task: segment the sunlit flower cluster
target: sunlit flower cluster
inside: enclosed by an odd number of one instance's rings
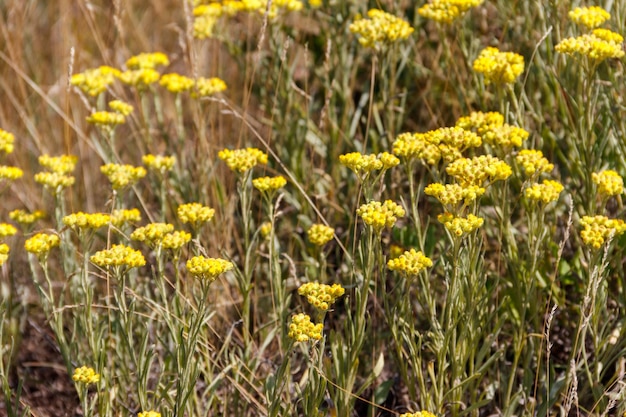
[[[130,69],[154,69],[158,66],[168,66],[170,62],[166,54],[159,52],[154,52],[152,53],[141,53],[137,55],[133,56],[126,61],[126,67]]]
[[[22,225],[31,225],[36,221],[45,217],[45,212],[41,210],[37,210],[31,213],[20,209],[9,212],[9,217],[16,222]]]
[[[229,261],[218,258],[208,258],[201,256],[196,256],[187,261],[186,265],[188,272],[202,280],[215,281],[218,276],[234,268],[234,265]]]
[[[160,77],[159,72],[154,69],[150,68],[140,68],[142,69],[128,70],[123,72],[118,75],[119,80],[125,84],[134,86],[140,89],[145,89],[150,85],[158,81]]]
[[[616,171],[612,170],[607,170],[597,173],[592,173],[592,180],[597,186],[598,194],[609,197],[610,196],[616,196],[622,194],[624,185],[623,179]]]
[[[63,223],[67,226],[74,229],[97,229],[109,224],[111,222],[111,218],[109,214],[101,213],[88,213],[78,212],[66,216],[62,218]]]
[[[582,25],[588,28],[592,29],[600,26],[611,17],[610,13],[598,6],[592,6],[590,7],[578,7],[572,10],[568,14],[570,20],[577,24]]]
[[[93,264],[103,267],[110,266],[116,267],[125,266],[131,268],[144,266],[146,264],[146,260],[141,252],[124,245],[120,244],[118,245],[114,245],[109,249],[96,252],[90,259]]]
[[[521,150],[516,157],[516,162],[523,168],[524,172],[527,176],[533,176],[542,173],[547,173],[553,170],[554,166],[544,157],[542,152],[537,150]]]
[[[555,51],[572,56],[581,56],[589,58],[594,63],[598,63],[607,59],[623,57],[625,53],[622,46],[623,37],[617,33],[604,29],[596,29],[590,34],[584,34],[580,36],[567,38],[563,40],[555,46]]]
[[[436,165],[443,158],[447,163],[462,157],[462,152],[471,147],[481,146],[482,140],[475,132],[458,127],[444,127],[424,133],[401,133],[396,139],[393,145],[393,153],[406,161],[411,161],[416,159],[420,159],[431,165]]]
[[[524,194],[526,198],[538,202],[542,202],[546,204],[558,200],[560,194],[564,188],[562,184],[557,181],[551,180],[544,180],[541,184],[535,183],[531,185],[525,189]]]
[[[485,220],[472,214],[469,214],[465,217],[456,216],[446,212],[437,216],[438,221],[444,225],[447,230],[457,237],[461,237],[468,234],[482,226]]]
[[[209,222],[213,217],[215,213],[215,210],[207,206],[205,206],[199,203],[189,203],[178,206],[177,211],[177,215],[180,221],[184,223],[189,223],[194,229],[200,226],[201,224]]]
[[[14,148],[14,136],[13,134],[2,129],[0,129],[0,152],[4,152],[5,154],[9,154],[13,152]]]
[[[0,223],[0,239],[3,238],[15,235],[17,233],[17,229],[12,225],[7,223]]]
[[[94,384],[100,381],[100,374],[97,374],[94,369],[90,367],[83,366],[75,369],[72,378],[76,382],[81,383],[87,385]]]
[[[106,175],[111,183],[114,190],[119,190],[132,185],[142,178],[146,176],[146,170],[142,167],[135,167],[131,165],[111,164],[107,164],[101,167],[101,172]]]
[[[176,73],[171,73],[167,74],[164,74],[158,83],[169,91],[173,93],[180,93],[186,91],[190,91],[193,87],[195,83],[194,83],[193,79],[187,77]]]
[[[1,266],[8,260],[10,249],[8,245],[3,243],[1,244],[0,245],[0,266]]]
[[[482,155],[471,158],[460,158],[448,165],[446,171],[450,176],[454,177],[461,186],[465,187],[473,185],[481,187],[500,180],[506,180],[512,173],[511,167],[505,162],[496,157],[489,155]]]
[[[23,176],[23,172],[20,168],[9,166],[0,166],[0,179],[8,180],[13,181],[22,177]]]
[[[114,111],[126,116],[130,115],[133,112],[134,108],[133,106],[121,100],[113,100],[109,102],[109,107]]]
[[[418,12],[422,17],[433,20],[440,23],[450,23],[462,16],[470,9],[483,3],[484,0],[431,0],[418,9]]]
[[[521,128],[504,123],[504,119],[503,115],[497,112],[473,112],[468,116],[460,117],[455,126],[476,132],[482,139],[485,143],[503,148],[521,147],[522,143],[529,137],[529,132]]]
[[[518,54],[510,52],[501,52],[498,48],[492,47],[488,47],[483,49],[473,64],[473,70],[484,75],[486,83],[503,84],[513,83],[516,79],[524,70],[524,58]]]
[[[216,77],[207,78],[203,77],[198,77],[195,83],[195,89],[192,90],[191,97],[198,98],[212,96],[216,94],[226,90],[227,86],[225,82],[221,79]]]
[[[125,123],[125,116],[121,114],[116,112],[102,111],[97,111],[88,116],[86,120],[90,123],[100,126],[107,126],[112,127],[121,124]]]
[[[46,154],[39,156],[38,161],[41,166],[49,170],[49,171],[61,174],[68,174],[73,172],[77,163],[78,159],[75,155],[63,155],[55,157],[51,157]]]
[[[321,224],[314,224],[308,229],[307,234],[308,240],[313,244],[317,246],[322,246],[329,242],[329,241],[333,239],[335,230],[331,227]]]
[[[213,36],[213,30],[217,22],[223,13],[223,9],[222,4],[216,2],[211,4],[200,5],[194,8],[193,13],[194,17],[193,28],[193,36],[198,39],[205,39]]]
[[[120,227],[125,224],[132,223],[136,223],[141,221],[141,215],[139,210],[135,208],[131,209],[117,209],[112,212],[110,216],[111,224],[116,227]]]
[[[300,286],[298,290],[298,294],[304,296],[311,305],[317,309],[323,311],[327,311],[334,302],[345,293],[345,289],[341,285],[337,284],[330,285],[313,282],[309,282]]]
[[[70,82],[73,85],[77,87],[85,93],[91,96],[96,96],[105,91],[110,85],[114,83],[116,77],[120,75],[121,72],[117,69],[107,66],[101,66],[101,67],[84,71],[83,73],[75,74],[71,77]]]
[[[47,155],[42,155],[39,159],[40,165],[48,170],[43,172],[37,173],[34,177],[35,181],[41,184],[53,193],[59,193],[61,190],[74,184],[75,178],[69,174],[73,171],[77,162],[77,158],[72,155],[64,155],[56,157],[51,157]]]
[[[255,188],[262,192],[268,193],[272,193],[285,186],[287,183],[286,179],[282,176],[270,177],[265,177],[257,178],[252,180],[252,183]]]
[[[173,231],[175,232],[168,233],[164,235],[160,242],[161,247],[165,249],[177,250],[183,247],[190,241],[192,237],[190,233],[183,231]]]
[[[417,251],[414,249],[410,249],[409,251],[405,251],[403,254],[388,261],[386,266],[391,270],[400,272],[409,276],[414,276],[418,274],[423,270],[432,266],[433,265],[432,260],[424,255],[421,251]]]
[[[468,130],[475,131],[478,135],[482,136],[504,125],[504,116],[498,112],[479,112],[471,112],[469,116],[464,116],[459,118],[456,123],[456,126]]]
[[[311,322],[311,317],[300,312],[299,314],[293,315],[291,319],[288,336],[296,342],[306,342],[312,339],[315,340],[319,340],[322,338],[323,324],[321,323],[315,324]]]
[[[605,216],[598,215],[596,216],[583,216],[580,222],[583,228],[581,232],[581,237],[585,245],[589,246],[595,249],[599,249],[609,238],[618,236],[626,232],[626,225],[622,219],[610,219]]]
[[[412,413],[405,413],[400,415],[399,417],[437,417],[432,413],[427,411],[421,410],[423,411],[420,411]]]
[[[475,185],[468,185],[464,187],[458,184],[450,184],[432,183],[424,189],[425,194],[435,197],[447,209],[451,210],[462,202],[464,206],[467,206],[485,193],[485,188]]]
[[[174,227],[172,224],[162,223],[151,223],[147,225],[136,229],[131,235],[131,239],[143,242],[151,246],[156,246],[160,244],[167,234],[174,232]]]
[[[412,34],[414,30],[409,23],[402,19],[378,9],[372,9],[367,12],[368,18],[361,18],[356,20],[349,26],[349,30],[359,36],[359,43],[365,47],[378,49],[382,47],[386,44],[401,40],[406,39]]]
[[[38,233],[33,236],[25,241],[24,247],[27,252],[32,253],[39,256],[45,255],[54,247],[59,246],[60,242],[59,237],[55,234]]]
[[[147,154],[142,157],[142,162],[148,169],[160,172],[161,174],[165,174],[165,172],[172,170],[175,164],[176,160],[175,156],[168,156]]]
[[[361,217],[366,225],[371,226],[378,234],[385,228],[391,228],[396,223],[397,218],[405,216],[405,211],[401,206],[390,200],[383,201],[385,202],[374,201],[364,204],[357,209],[357,215]]]
[[[218,153],[218,157],[225,162],[230,169],[242,173],[249,170],[258,164],[267,164],[268,158],[267,154],[256,148],[247,148],[245,149],[238,149],[234,150],[224,149]]]
[[[150,411],[139,412],[137,416],[138,417],[161,417],[161,413],[154,411]]]

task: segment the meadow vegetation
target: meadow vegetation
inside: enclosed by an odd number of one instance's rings
[[[626,2],[464,0],[392,1],[286,0],[25,1],[0,1],[0,237],[1,292],[0,309],[0,411],[9,416],[48,415],[28,394],[25,367],[18,359],[30,327],[50,335],[44,348],[57,355],[61,375],[83,416],[193,417],[200,416],[401,416],[405,417],[622,415],[626,410],[626,294],[623,177],[626,173],[626,92],[624,46]]]

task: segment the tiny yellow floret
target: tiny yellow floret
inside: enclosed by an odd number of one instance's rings
[[[87,385],[94,384],[100,381],[100,374],[97,374],[94,369],[90,367],[83,366],[75,369],[72,378],[75,382],[81,383]]]

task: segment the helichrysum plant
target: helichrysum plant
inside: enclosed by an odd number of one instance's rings
[[[418,13],[423,17],[440,23],[449,24],[462,17],[472,8],[482,4],[484,0],[429,0],[428,2],[418,9]]]
[[[516,53],[510,52],[503,52],[494,47],[487,47],[481,51],[478,57],[473,63],[473,70],[484,75],[485,83],[502,84],[508,84],[512,83],[521,75],[524,70],[524,60],[522,56]]]
[[[378,9],[370,9],[367,14],[367,18],[355,20],[349,27],[350,31],[358,35],[358,39],[360,44],[366,47],[378,49],[382,48],[386,45],[397,41],[406,39],[412,34],[414,30],[409,23],[402,19]]]

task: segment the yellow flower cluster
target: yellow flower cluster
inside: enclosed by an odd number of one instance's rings
[[[168,66],[170,63],[168,58],[166,54],[159,52],[155,52],[151,53],[141,53],[137,55],[133,56],[126,61],[126,67],[130,69],[154,69],[158,66]]]
[[[440,23],[450,23],[462,16],[470,9],[483,3],[484,0],[430,0],[430,1],[417,10],[422,17],[433,20]]]
[[[564,188],[562,184],[556,181],[550,180],[544,180],[542,184],[535,183],[525,189],[525,197],[531,200],[547,204],[554,201],[557,201],[561,192],[562,192]]]
[[[191,90],[195,84],[193,80],[185,76],[175,73],[170,73],[162,76],[158,83],[169,91],[173,93],[179,93]]]
[[[141,221],[141,215],[139,209],[133,208],[135,209],[117,209],[112,212],[110,217],[111,221],[111,224],[117,227],[120,227],[127,223],[136,223]]]
[[[570,20],[577,24],[582,25],[588,28],[592,29],[597,27],[601,25],[611,17],[610,13],[598,6],[592,6],[590,7],[578,7],[568,13]]]
[[[472,214],[468,214],[466,218],[454,216],[452,213],[444,213],[437,216],[438,221],[444,225],[446,229],[458,237],[461,237],[472,232],[482,226],[485,220]]]
[[[194,229],[200,226],[201,224],[209,222],[213,217],[215,213],[215,210],[207,206],[205,206],[199,203],[189,203],[178,206],[177,211],[177,215],[180,221],[184,223],[190,223]]]
[[[503,115],[497,112],[473,112],[468,116],[460,117],[455,126],[476,132],[482,139],[486,143],[504,148],[517,147],[521,147],[522,143],[529,137],[529,132],[521,128],[511,125],[505,124]]]
[[[134,110],[133,106],[123,101],[119,100],[113,100],[108,103],[110,108],[114,111],[123,115],[123,116],[127,116],[131,114]]]
[[[425,194],[437,198],[442,205],[446,206],[446,209],[451,209],[463,201],[463,206],[467,206],[485,193],[485,188],[475,185],[469,185],[464,187],[458,184],[450,184],[432,183],[424,189]]]
[[[252,180],[252,183],[255,188],[262,192],[268,193],[270,194],[283,187],[287,184],[286,180],[283,176],[269,177],[265,177],[257,178]]]
[[[211,282],[215,281],[218,276],[234,268],[234,265],[230,262],[226,260],[218,258],[208,258],[201,256],[195,256],[186,263],[187,270],[192,274],[202,280],[207,280]]]
[[[363,219],[364,223],[373,228],[379,234],[385,227],[390,228],[396,223],[398,217],[403,217],[405,213],[404,209],[391,200],[387,200],[382,203],[378,201],[372,201],[361,206],[357,210],[357,215]]]
[[[308,240],[313,244],[317,246],[322,246],[329,242],[329,241],[333,239],[335,230],[331,227],[321,224],[313,224],[307,231]]]
[[[0,129],[0,152],[5,152],[3,153],[9,154],[13,152],[14,148],[14,136],[13,134],[2,129]]]
[[[458,159],[450,164],[445,170],[448,174],[456,179],[461,186],[466,187],[473,185],[481,187],[485,185],[485,182],[492,183],[499,180],[506,180],[512,173],[511,167],[505,162],[496,157],[489,155],[483,155],[471,158],[464,158]]]
[[[20,168],[9,166],[0,166],[0,179],[9,180],[15,180],[20,178],[23,176],[23,172]]]
[[[432,260],[424,255],[421,251],[417,251],[414,249],[410,249],[409,251],[405,251],[402,255],[388,261],[387,266],[390,270],[401,272],[409,276],[414,276],[418,274],[423,270],[432,266],[433,265]]]
[[[625,53],[622,47],[623,38],[621,35],[605,29],[595,29],[592,34],[586,34],[576,37],[566,38],[556,45],[555,50],[558,52],[573,56],[581,55],[590,59],[594,64],[612,58],[619,58],[624,57]]]
[[[238,149],[234,150],[224,149],[218,153],[218,157],[225,162],[230,169],[242,173],[249,170],[258,164],[267,164],[268,158],[267,154],[256,148],[247,148],[245,149]]]
[[[55,157],[51,157],[46,154],[39,156],[38,161],[41,166],[49,170],[49,171],[65,175],[70,173],[74,171],[78,158],[73,155],[63,155]]]
[[[399,417],[436,417],[433,413],[426,411],[423,410],[418,412],[412,413],[405,413],[400,415]]]
[[[106,175],[111,183],[114,190],[119,190],[132,185],[146,175],[146,170],[142,167],[135,167],[131,165],[110,164],[112,163],[101,166],[101,172]]]
[[[8,259],[8,257],[10,250],[9,246],[6,244],[2,243],[1,245],[0,243],[0,266],[4,264]]]
[[[206,5],[201,5],[194,8],[193,12],[194,16],[193,29],[193,37],[199,39],[205,39],[213,36],[213,30],[218,20],[223,15],[223,6],[219,3],[211,3]]]
[[[320,340],[322,337],[323,325],[322,323],[312,324],[310,316],[300,313],[299,314],[293,315],[290,322],[288,336],[296,342],[306,342],[312,339],[315,340]]]
[[[160,223],[151,223],[147,225],[136,229],[131,235],[131,239],[143,242],[147,244],[152,246],[156,246],[160,244],[167,234],[174,232],[174,227],[172,224]]]
[[[85,119],[90,123],[100,126],[112,127],[116,126],[120,124],[124,124],[126,120],[124,115],[116,112],[102,111],[98,111],[93,113]]]
[[[77,212],[63,217],[62,222],[67,226],[74,229],[97,229],[109,224],[111,222],[111,218],[109,214],[99,213],[89,213]]]
[[[158,81],[160,77],[159,72],[154,69],[150,68],[141,68],[143,69],[128,70],[123,72],[118,75],[118,78],[125,84],[135,86],[140,89],[145,89],[150,85]]]
[[[97,374],[93,368],[84,366],[75,369],[72,378],[76,382],[81,383],[87,385],[96,383],[100,381],[100,374]]]
[[[304,284],[299,287],[298,292],[299,295],[307,297],[307,301],[315,308],[322,311],[327,311],[334,302],[345,293],[345,289],[341,285],[337,284],[329,285],[310,282]]]
[[[57,247],[60,243],[60,239],[56,234],[52,234],[38,233],[33,236],[25,241],[24,247],[27,252],[35,254],[39,256],[46,255],[53,247]]]
[[[521,165],[526,175],[530,176],[537,175],[541,173],[547,173],[553,170],[554,166],[544,157],[542,152],[537,150],[521,150],[516,157],[516,162]]]
[[[138,417],[161,417],[161,413],[154,411],[145,411],[143,412],[139,412],[137,416]]]
[[[150,169],[155,171],[159,171],[161,174],[165,174],[165,172],[172,170],[176,160],[175,156],[168,156],[147,154],[142,157],[142,163]]]
[[[596,216],[583,216],[580,222],[583,227],[581,233],[581,237],[585,245],[589,246],[595,249],[601,248],[605,241],[612,236],[616,237],[626,232],[626,225],[622,219],[610,219],[604,216],[598,215]]]
[[[482,140],[475,132],[458,127],[445,127],[424,133],[402,133],[396,139],[393,145],[393,153],[407,161],[417,159],[421,159],[430,165],[435,165],[443,158],[446,162],[450,162],[462,157],[462,152],[471,147],[481,146]]]
[[[368,155],[364,155],[358,152],[352,152],[346,154],[340,155],[339,158],[340,163],[353,171],[358,175],[370,173],[371,171],[391,168],[398,165],[400,161],[397,157],[389,153],[385,152],[379,155],[370,154]]]
[[[109,249],[96,252],[90,259],[92,263],[101,267],[111,266],[115,267],[126,266],[130,268],[145,266],[146,261],[141,252],[124,245],[120,244],[118,245],[114,245]]]
[[[597,173],[592,173],[592,181],[597,185],[598,189],[598,193],[603,196],[616,196],[622,194],[624,185],[623,179],[616,171],[612,170],[607,170]]]
[[[117,69],[107,66],[101,66],[101,67],[84,71],[83,73],[75,74],[71,77],[70,82],[73,85],[77,87],[85,93],[91,96],[96,96],[103,92],[114,82],[116,77],[120,75],[121,72]]]
[[[27,212],[24,210],[18,210],[13,211],[9,213],[9,217],[16,222],[22,225],[31,225],[36,221],[40,219],[45,217],[45,211],[38,210],[32,213]]]
[[[504,116],[498,112],[471,112],[469,116],[464,116],[458,119],[455,126],[468,130],[474,131],[481,137],[487,133],[495,130],[495,129],[504,125]]]
[[[359,43],[365,47],[379,49],[386,44],[401,40],[406,39],[412,34],[414,30],[409,23],[402,19],[378,9],[372,9],[367,12],[368,19],[357,19],[349,26],[349,30],[353,33],[359,35]]]
[[[209,78],[199,77],[195,83],[195,88],[192,92],[191,96],[194,98],[198,98],[211,96],[226,90],[227,86],[225,82],[221,79],[216,77]]]
[[[498,48],[492,47],[488,47],[483,49],[473,64],[473,70],[484,75],[486,83],[503,84],[513,83],[518,76],[524,71],[524,60],[522,56],[518,54],[510,52],[501,52]]]
[[[17,229],[12,225],[7,223],[0,223],[0,239],[3,238],[15,235],[17,233]]]
[[[177,250],[181,248],[185,245],[191,240],[192,236],[188,233],[184,231],[173,231],[175,232],[165,234],[161,240],[160,244],[163,248],[168,249]]]

